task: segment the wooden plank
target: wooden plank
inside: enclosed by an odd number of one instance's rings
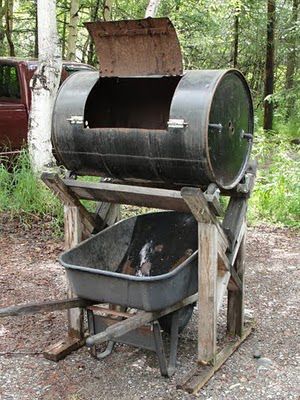
[[[219,200],[220,189],[218,187],[215,183],[211,183],[207,188],[207,189],[204,193],[204,195],[208,203],[209,207],[213,214],[217,215],[218,216],[223,216],[224,212]]]
[[[97,224],[97,230],[100,231],[104,229],[108,226],[112,225],[116,222],[121,219],[120,209],[120,205],[118,204],[113,204],[104,202],[100,202],[98,205],[95,217],[95,220]]]
[[[201,189],[197,188],[187,187],[181,188],[181,193],[182,197],[197,220],[198,222],[203,223],[211,224],[215,225],[218,231],[219,235],[218,239],[220,243],[220,247],[225,251],[229,247],[229,243],[227,238],[216,216],[211,212],[207,201]]]
[[[44,352],[45,357],[51,360],[57,361],[63,358],[84,344],[84,323],[83,308],[74,308],[68,311],[68,336],[64,339],[48,347]],[[64,226],[65,248],[67,250],[77,245],[82,239],[82,223],[81,219],[82,215],[79,207],[73,205],[64,205]],[[74,298],[74,294],[69,286],[67,290],[67,294],[68,298]]]
[[[235,335],[242,336],[243,332],[244,322],[244,280],[245,258],[245,234],[241,242],[235,263],[234,267],[242,283],[242,287],[241,290],[237,291],[230,290],[230,286],[228,292],[227,318],[227,330],[228,334],[235,336]]]
[[[198,362],[206,364],[214,360],[216,352],[216,335],[217,301],[217,290],[216,286],[217,272],[217,238],[218,232],[215,225],[206,223],[198,223],[198,241],[199,245],[198,266]]]
[[[65,179],[64,182],[79,198],[90,200],[107,202],[117,204],[122,204],[142,206],[185,212],[191,212],[183,200],[179,191],[170,190],[145,187],[122,185],[111,183],[102,182],[100,183],[81,182]]]
[[[79,208],[77,207],[64,205],[64,216],[65,238],[65,250],[70,249],[77,245],[82,239],[82,228]],[[84,334],[83,327],[83,310],[80,308],[68,310],[68,328],[69,336],[78,338],[82,339]],[[70,287],[69,286],[67,293],[69,298],[75,297]]]
[[[239,236],[241,228],[244,222],[247,211],[247,199],[239,198],[231,198],[228,205],[222,225],[223,228],[229,240],[230,244],[230,249],[233,250],[236,245],[237,240]]]
[[[89,213],[81,203],[79,199],[68,187],[60,177],[56,174],[47,173],[43,173],[41,177],[43,181],[59,198],[65,206],[77,207],[80,213],[83,226],[83,233],[84,237],[88,237],[88,236],[94,229],[96,225],[96,222],[92,215]]]
[[[218,232],[218,269],[223,270],[231,270],[231,286],[237,290],[241,289],[242,285],[238,276],[235,272],[231,265],[226,252],[229,246],[229,242],[225,234],[216,217],[210,210],[207,202],[201,190],[202,189],[186,187],[181,189],[181,193],[184,200],[185,200],[196,219],[200,222],[204,222],[209,224],[213,224],[217,228]]]
[[[80,339],[73,337],[66,337],[66,338],[48,347],[43,353],[43,354],[45,358],[56,362],[64,358],[72,352],[78,349],[84,345],[85,344],[85,340],[84,338]]]
[[[177,389],[186,390],[188,393],[196,395],[200,390],[219,369],[234,352],[240,345],[251,333],[255,325],[253,321],[246,326],[242,336],[238,337],[234,340],[230,340],[217,355],[215,363],[213,366],[209,365],[205,366],[198,366],[188,374],[186,376],[181,382],[177,384]]]
[[[128,313],[120,311],[115,310],[111,308],[106,308],[99,306],[95,305],[87,307],[89,308],[87,309],[93,311],[96,313],[103,313],[108,315],[111,316],[126,318],[132,317],[132,316],[136,314],[132,313]]]
[[[232,266],[233,265],[234,265],[239,249],[244,236],[246,232],[247,228],[246,220],[244,220],[242,225],[241,225],[239,233],[236,239],[236,243],[234,248],[233,248],[232,252],[228,254],[228,260]]]
[[[93,303],[92,302],[84,299],[78,298],[72,298],[68,299],[60,300],[47,301],[39,303],[30,303],[12,306],[0,309],[0,318],[4,317],[13,316],[19,316],[39,313],[56,311],[74,308],[79,307],[85,307]]]
[[[228,285],[230,278],[231,275],[229,271],[226,272],[218,270],[217,279],[217,305],[217,314],[218,314],[222,305],[224,296],[227,290]]]
[[[93,345],[102,343],[109,340],[117,338],[139,327],[157,319],[189,304],[191,304],[197,301],[198,296],[199,295],[195,294],[184,299],[174,305],[158,311],[152,312],[140,311],[135,314],[131,317],[125,320],[119,322],[107,328],[105,331],[89,337],[86,341],[87,346],[91,347]]]

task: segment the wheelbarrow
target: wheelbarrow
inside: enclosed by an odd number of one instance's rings
[[[121,306],[121,310],[93,306],[87,307],[90,337],[85,341],[91,349],[91,353],[98,358],[102,358],[111,353],[115,342],[127,343],[157,352],[162,375],[169,376],[175,371],[178,334],[185,326],[191,317],[198,287],[197,271],[197,223],[191,214],[175,212],[154,212],[123,220],[88,239],[61,255],[59,261],[66,269],[69,281],[74,292],[78,297],[96,303],[105,303]],[[162,331],[170,333],[170,359],[168,365],[164,351]],[[108,340],[107,349],[101,353],[97,353],[95,346]],[[133,315],[132,309],[138,309]]]

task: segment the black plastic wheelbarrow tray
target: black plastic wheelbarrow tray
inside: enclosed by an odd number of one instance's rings
[[[101,303],[111,303],[147,311],[159,310],[168,307],[197,292],[197,223],[191,214],[172,212],[156,212],[138,216],[123,220],[86,240],[60,256],[60,262],[65,268],[74,293],[79,297]]]

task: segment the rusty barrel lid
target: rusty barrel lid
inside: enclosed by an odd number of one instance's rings
[[[169,18],[146,18],[148,19],[132,20],[87,22],[85,25],[94,41],[100,66],[100,76],[105,77],[119,77],[159,75],[167,75],[171,76],[183,74],[182,56],[178,38],[174,27]]]

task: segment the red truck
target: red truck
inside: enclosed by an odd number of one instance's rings
[[[0,57],[0,152],[9,151],[14,151],[19,150],[27,142],[28,122],[29,113],[31,102],[31,92],[29,87],[29,83],[32,76],[37,67],[38,63],[36,60],[24,60],[24,59]],[[85,64],[64,61],[62,71],[61,82],[67,78],[71,73],[88,69],[95,70],[92,66]]]

